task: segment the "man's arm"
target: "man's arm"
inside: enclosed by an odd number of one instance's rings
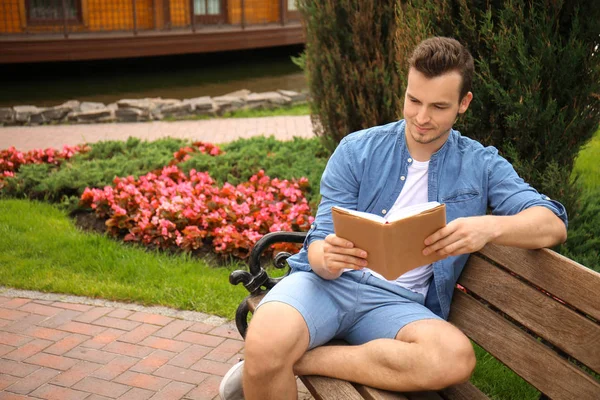
[[[513,216],[499,216],[489,215],[456,219],[426,239],[425,243],[426,247],[423,252],[426,256],[434,251],[445,256],[453,256],[475,252],[481,249],[488,243],[531,249],[550,247],[564,242],[568,236],[565,223],[546,207],[536,206],[524,210]]]

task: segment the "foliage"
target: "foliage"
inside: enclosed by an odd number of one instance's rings
[[[581,204],[576,213],[570,217],[570,225],[567,242],[557,248],[560,253],[600,273],[600,203],[598,199],[600,196],[600,188],[586,192],[582,197]]]
[[[24,153],[17,150],[13,147],[0,151],[0,189],[3,188],[5,180],[10,177],[14,177],[15,173],[24,165],[33,164],[37,165],[46,164],[55,166],[59,166],[64,162],[72,158],[75,154],[88,152],[90,150],[88,146],[65,146],[61,152],[54,149],[50,148],[44,150],[40,149],[32,150]]]
[[[218,188],[208,173],[191,170],[187,176],[176,166],[169,166],[156,173],[150,173],[137,179],[130,176],[124,179],[115,178],[113,187],[107,186],[103,189],[86,189],[81,197],[82,205],[94,209],[98,217],[106,220],[107,231],[115,236],[124,236],[124,240],[141,243],[160,249],[180,248],[187,251],[194,251],[207,246],[217,254],[246,258],[254,243],[267,233],[277,231],[307,231],[314,218],[310,214],[310,209],[300,189],[308,184],[306,178],[294,181],[271,179],[261,171],[246,182],[234,186],[228,183]],[[278,249],[297,252],[292,244],[279,246]]]
[[[224,154],[218,157],[210,157],[199,153],[179,166],[185,173],[193,169],[200,171],[209,171],[212,178],[221,185],[227,182],[233,185],[248,181],[253,174],[262,169],[266,175],[289,180],[304,177],[308,178],[308,184],[305,189],[304,193],[312,209],[316,210],[318,203],[319,187],[321,176],[323,172],[329,155],[317,139],[309,139],[295,138],[291,141],[277,141],[273,136],[267,137],[258,136],[248,139],[240,139],[222,146]]]
[[[395,66],[394,31],[396,27],[394,12],[396,1],[387,0],[383,1],[369,0],[358,1],[348,0],[298,0],[298,7],[303,17],[307,39],[304,56],[295,60],[298,65],[304,64],[312,99],[311,108],[316,134],[322,138],[326,147],[330,150],[347,134],[371,126],[391,122],[397,118],[399,86]]]
[[[55,202],[61,202],[73,204],[72,198],[78,198],[87,186],[100,187],[110,184],[116,176],[138,176],[167,165],[173,158],[175,152],[188,143],[178,139],[163,139],[152,142],[146,142],[130,137],[126,142],[112,141],[101,142],[91,145],[89,151],[75,155],[66,162],[61,164],[22,164],[17,175],[6,179],[5,186],[0,193],[4,196],[39,199]]]
[[[435,3],[422,0],[410,0],[399,12],[399,19],[407,29],[398,29],[397,42],[399,54],[405,55],[418,40],[433,35],[456,37],[467,46],[475,58],[474,97],[470,110],[457,125],[461,131],[487,145],[496,146],[515,166],[520,175],[540,191],[563,202],[571,213],[576,212],[578,193],[577,187],[570,178],[574,160],[582,146],[593,136],[600,120],[600,69],[597,52],[600,41],[600,8],[587,1],[551,1],[499,0],[488,2],[467,2],[463,0],[447,0]],[[405,81],[408,67],[401,63],[399,70],[401,83]]]

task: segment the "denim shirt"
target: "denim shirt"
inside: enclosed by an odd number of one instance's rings
[[[333,231],[331,207],[335,205],[383,216],[392,206],[402,190],[412,158],[407,147],[405,135],[405,120],[400,121],[359,131],[346,136],[340,143],[329,160],[321,180],[320,192],[322,197],[315,220],[310,229],[301,251],[287,260],[292,270],[310,271],[307,248],[314,240],[322,240]],[[493,215],[513,215],[533,206],[542,206],[551,210],[567,225],[567,214],[563,205],[538,192],[518,176],[511,164],[498,154],[497,148],[483,146],[478,142],[463,136],[457,131],[451,130],[448,140],[430,159],[428,174],[428,200],[446,204],[447,222],[462,217],[486,215],[489,207]],[[433,279],[424,304],[432,311],[444,319],[448,318],[454,287],[470,255],[466,254],[446,258],[433,264]]]

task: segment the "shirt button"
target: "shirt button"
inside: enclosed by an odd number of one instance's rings
[[[316,228],[315,227],[315,225],[313,224],[309,227],[312,229]]]
[[[403,181],[406,179],[405,176],[401,176],[400,179]]]
[[[408,163],[411,163],[413,161],[412,158],[408,158],[407,162],[408,160]]]
[[[382,211],[382,214],[386,214],[387,212],[386,208],[385,210],[384,208]]]

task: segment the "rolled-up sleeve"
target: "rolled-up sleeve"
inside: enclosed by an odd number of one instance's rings
[[[321,179],[320,189],[321,199],[315,220],[308,234],[304,244],[305,249],[316,240],[324,240],[327,235],[334,233],[331,212],[331,207],[335,205],[351,209],[356,209],[358,201],[359,179],[356,174],[357,164],[353,152],[350,150],[351,144],[345,137],[340,143],[328,161],[327,165]]]
[[[334,233],[330,207],[336,205],[356,210],[357,206],[359,182],[356,175],[356,163],[349,147],[350,145],[345,137],[329,159],[321,179],[320,189],[321,199],[315,219],[308,232],[301,251],[287,259],[288,264],[295,270],[310,270],[308,255],[308,248],[313,241],[324,240],[327,235]]]
[[[489,205],[494,215],[514,215],[526,209],[536,206],[540,206],[548,208],[564,222],[565,226],[568,226],[568,219],[566,209],[560,202],[551,199],[547,196],[540,193],[521,178],[508,161],[498,154],[497,149],[493,147],[486,148],[491,159],[488,165],[488,193]]]

